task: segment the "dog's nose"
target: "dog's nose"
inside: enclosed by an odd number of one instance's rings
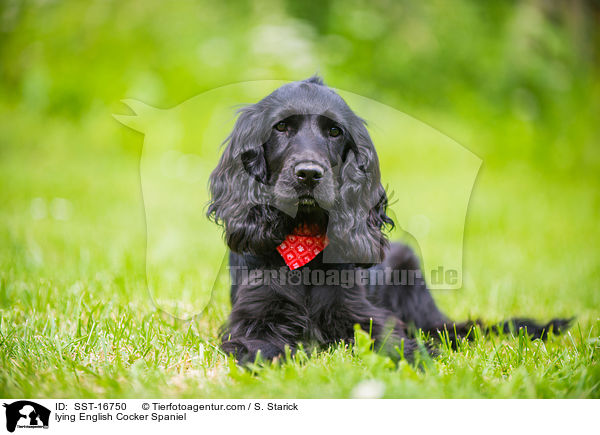
[[[306,162],[301,162],[295,166],[295,174],[298,181],[304,184],[311,185],[315,185],[319,183],[323,177],[324,173],[323,168],[319,165],[314,163]]]

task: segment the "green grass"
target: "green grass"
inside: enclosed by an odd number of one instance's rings
[[[184,323],[154,308],[145,285],[144,261],[145,231],[139,187],[137,150],[75,150],[58,146],[34,149],[5,148],[1,168],[8,189],[1,215],[0,300],[0,395],[12,397],[352,397],[360,394],[360,384],[386,397],[578,397],[600,397],[599,254],[597,250],[599,209],[596,186],[590,177],[552,177],[523,166],[483,167],[470,205],[465,238],[465,286],[463,290],[434,292],[439,305],[455,319],[480,317],[492,322],[514,315],[528,315],[541,320],[557,316],[577,316],[575,325],[565,336],[552,336],[546,343],[521,336],[482,336],[455,351],[440,344],[440,356],[417,369],[402,361],[396,368],[388,359],[370,351],[364,337],[357,348],[341,346],[308,356],[302,352],[290,361],[255,367],[253,372],[240,370],[218,350],[217,329],[225,319],[229,308],[227,284],[216,286],[213,302],[202,316]],[[69,198],[72,210],[68,220],[57,220],[51,212],[54,197]],[[34,198],[42,198],[48,209],[45,217],[35,217]],[[48,124],[46,142],[67,126]],[[37,161],[41,171],[27,170],[27,162]],[[142,137],[126,131],[138,144]]]

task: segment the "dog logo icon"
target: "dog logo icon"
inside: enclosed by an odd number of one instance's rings
[[[42,428],[47,429],[49,425],[50,410],[43,406],[31,401],[22,400],[7,404],[2,404],[6,409],[6,427],[9,432],[14,432],[16,428]]]

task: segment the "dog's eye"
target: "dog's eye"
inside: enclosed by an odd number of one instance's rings
[[[328,132],[330,137],[338,137],[342,132],[340,128],[336,127],[331,127]]]
[[[283,132],[287,130],[287,125],[285,122],[281,121],[276,124],[274,128],[278,131]]]

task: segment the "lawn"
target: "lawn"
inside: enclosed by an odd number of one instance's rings
[[[196,33],[194,2],[181,2],[166,14],[159,2],[130,2],[127,6],[98,4],[89,12],[76,1],[58,5],[31,6],[4,20],[15,25],[2,35],[0,104],[0,397],[22,397],[341,398],[358,397],[413,398],[600,398],[600,179],[598,64],[569,50],[574,43],[569,33],[530,11],[498,4],[489,29],[478,24],[490,18],[472,2],[461,2],[459,23],[479,37],[458,36],[445,27],[446,6],[414,11],[413,32],[425,31],[418,24],[428,23],[439,48],[427,53],[427,36],[408,48],[408,56],[388,57],[389,68],[368,70],[370,54],[376,45],[384,58],[403,36],[389,29],[371,38],[336,26],[336,8],[331,8],[331,22],[315,22],[297,16],[282,39],[303,40],[309,48],[342,42],[321,34],[340,33],[355,49],[338,62],[314,48],[308,64],[289,64],[263,46],[261,63],[242,48],[253,26],[270,25],[272,17],[253,9],[212,9],[213,18],[232,12],[232,46],[222,50],[223,39],[210,39],[226,57],[221,64],[206,61],[206,73],[197,73],[198,41],[218,31],[208,24]],[[190,320],[181,320],[157,308],[147,286],[146,267],[147,227],[140,183],[140,158],[145,137],[119,124],[111,114],[128,112],[119,100],[128,96],[169,108],[212,87],[252,79],[301,79],[319,68],[331,85],[375,99],[413,115],[460,142],[484,160],[469,203],[464,235],[463,286],[460,290],[434,290],[435,301],[454,319],[481,318],[491,323],[520,314],[540,320],[576,316],[572,327],[566,334],[533,341],[521,334],[479,336],[453,350],[439,343],[440,355],[416,368],[403,361],[397,366],[371,350],[369,337],[361,332],[355,345],[335,347],[242,371],[218,349],[218,329],[230,311],[227,280],[218,280],[206,311]],[[547,42],[552,54],[526,57],[530,63],[518,63],[522,55],[503,51],[506,44],[524,33]],[[221,246],[200,246],[194,253],[199,268],[220,261]],[[379,153],[385,175],[392,157],[387,148]],[[288,20],[298,11],[283,8],[272,12]],[[388,14],[374,7],[369,13],[385,24]],[[423,69],[417,75],[410,65],[416,58]],[[538,34],[521,23],[530,17]],[[164,31],[177,20],[175,35]],[[78,13],[86,16],[79,29]],[[233,67],[244,62],[244,71]]]

